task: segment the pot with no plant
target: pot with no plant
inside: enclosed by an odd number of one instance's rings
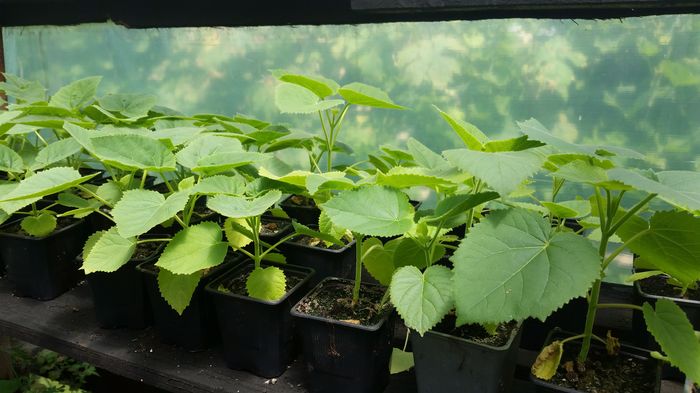
[[[235,250],[248,257],[221,277],[208,285],[206,290],[212,295],[216,306],[226,362],[229,368],[246,370],[267,378],[276,377],[282,374],[297,353],[294,340],[293,321],[289,312],[292,305],[302,297],[313,274],[312,269],[285,263],[285,256],[276,252],[278,246],[293,237],[302,235],[316,237],[335,243],[340,241],[293,222],[294,232],[280,238],[273,244],[266,243],[260,234],[262,215],[280,199],[281,191],[270,190],[256,196],[216,196],[208,201],[208,207],[226,217],[224,228],[229,245]]]
[[[304,359],[310,374],[310,391],[315,392],[381,392],[388,382],[393,328],[392,310],[387,304],[388,293],[384,287],[361,283],[362,270],[363,240],[365,236],[394,236],[404,233],[412,227],[414,211],[406,195],[395,189],[374,185],[342,192],[325,203],[322,208],[335,228],[351,231],[358,245],[354,281],[328,277],[292,308],[292,314],[298,321],[303,343]]]

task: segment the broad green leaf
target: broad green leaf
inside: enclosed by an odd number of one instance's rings
[[[322,232],[330,235],[338,239],[342,239],[346,233],[346,229],[335,226],[330,219],[325,211],[322,210],[319,216],[318,228]]]
[[[526,180],[537,172],[545,161],[545,156],[537,149],[508,152],[484,152],[466,149],[455,149],[442,152],[444,156],[452,163],[461,169],[475,176],[486,183],[503,197],[514,191]]]
[[[316,231],[300,223],[293,221],[292,223],[295,233],[302,235],[308,236],[322,240],[327,243],[334,244],[338,246],[344,246],[343,242],[337,238],[329,234]]]
[[[390,374],[396,374],[407,371],[414,367],[414,362],[413,353],[404,351],[397,348],[393,348],[391,357],[390,362]]]
[[[286,277],[284,273],[280,268],[272,266],[254,269],[250,274],[246,282],[246,286],[249,296],[255,298],[267,301],[275,301],[283,297],[286,292]]]
[[[281,81],[290,83],[301,86],[311,91],[322,99],[328,96],[334,95],[340,86],[335,81],[321,76],[303,75],[290,73],[283,70],[275,70],[271,72],[275,77]]]
[[[544,146],[545,144],[539,141],[529,140],[526,135],[520,137],[508,139],[490,141],[484,144],[483,150],[487,152],[521,151],[533,148],[538,147]]]
[[[658,194],[659,197],[669,203],[687,210],[696,211],[700,211],[700,198],[693,192],[688,193],[686,190],[695,188],[696,186],[688,186],[675,189],[670,186],[646,177],[638,172],[623,168],[614,168],[608,171],[609,178],[620,182],[651,194]],[[683,180],[697,179],[697,176],[690,175],[686,177],[682,170],[672,174],[666,173],[664,179],[670,184],[677,184]]]
[[[202,272],[196,272],[188,275],[174,274],[164,269],[160,269],[158,276],[158,284],[161,295],[172,308],[180,315],[181,315],[188,306],[202,276]]]
[[[350,104],[361,105],[381,108],[394,109],[405,109],[405,107],[395,104],[388,95],[387,93],[375,87],[354,81],[353,83],[347,84],[338,89],[338,93]]]
[[[176,155],[177,162],[183,166],[191,169],[198,166],[199,161],[209,156],[221,153],[243,152],[243,148],[241,144],[237,139],[214,135],[206,135],[201,135],[190,142],[181,150]]]
[[[396,188],[403,189],[418,186],[423,186],[433,188],[452,185],[453,183],[449,180],[437,177],[431,174],[427,169],[419,167],[409,167],[407,168],[398,166],[390,169],[385,174],[381,172],[377,173],[376,183],[380,185],[384,185]]]
[[[150,137],[163,141],[164,140],[169,141],[174,146],[183,145],[193,140],[202,133],[206,129],[199,127],[176,127],[174,128],[161,129],[151,132]]]
[[[648,271],[637,272],[624,279],[625,283],[631,283],[636,281],[641,280],[655,276],[664,274],[664,272],[659,270],[650,270]]]
[[[624,189],[628,188],[621,184],[617,186],[613,184],[614,182],[609,179],[606,169],[599,166],[591,162],[578,159],[561,166],[555,171],[551,173],[552,176],[563,179],[570,182],[577,183],[581,183],[593,185],[603,186],[610,189]]]
[[[116,227],[113,227],[100,235],[94,243],[90,245],[88,253],[83,253],[84,260],[82,267],[86,274],[94,272],[113,272],[117,270],[130,260],[136,248],[136,239],[133,237],[125,238],[119,235]]]
[[[263,153],[242,151],[240,152],[218,153],[202,158],[198,161],[196,166],[192,167],[192,171],[214,174],[258,162],[268,158],[268,155]]]
[[[414,209],[405,194],[397,190],[380,186],[368,186],[353,190],[343,191],[321,206],[335,226],[368,236],[393,236],[400,235],[408,231],[413,224]]]
[[[427,267],[427,253],[430,252],[426,248],[429,241],[427,238],[423,244],[418,240],[408,237],[403,237],[395,248],[393,258],[395,267],[414,266],[421,269]],[[434,248],[431,263],[433,263],[444,256],[445,250],[443,246],[439,245],[435,245]]]
[[[194,193],[209,195],[219,194],[232,195],[239,195],[244,193],[246,188],[245,180],[241,176],[236,176],[214,175],[216,176],[207,177],[200,180],[193,188]]]
[[[437,105],[433,107],[439,112],[441,116],[456,133],[464,143],[468,149],[481,151],[485,143],[489,142],[489,138],[480,130],[476,126],[461,120],[452,117],[438,108]]]
[[[589,240],[572,233],[555,231],[547,220],[537,213],[521,209],[495,210],[473,228],[450,259],[454,264],[455,295],[458,324],[473,323],[497,323],[534,317],[543,320],[552,312],[573,298],[583,296],[595,280],[600,277],[601,261],[595,248]]]
[[[260,216],[278,201],[281,197],[281,192],[277,190],[272,190],[263,195],[251,199],[241,196],[218,195],[208,199],[207,206],[212,210],[227,217],[234,218],[244,218]]]
[[[211,222],[203,222],[203,223],[185,228],[176,234],[168,244],[155,265],[174,274],[188,275],[204,269],[215,267],[223,262],[229,245],[222,241],[222,231],[218,224]]]
[[[57,167],[42,171],[24,179],[12,190],[3,196],[0,202],[0,208],[9,213],[13,213],[17,210],[7,209],[6,202],[11,201],[25,202],[30,199],[38,198],[57,193],[75,186],[86,181],[96,175],[92,175],[81,177],[79,172],[73,168],[61,167]],[[30,201],[18,209],[32,202]]]
[[[362,250],[363,254],[362,259],[365,268],[370,274],[374,278],[381,284],[385,286],[389,286],[393,274],[395,270],[393,254],[395,248],[398,242],[391,243],[391,241],[384,245],[380,239],[374,238],[368,238],[363,243]]]
[[[306,179],[305,185],[310,195],[315,195],[320,192],[327,191],[349,190],[355,188],[355,183],[351,180],[345,177],[345,173],[341,172],[328,172],[320,174],[310,174]]]
[[[37,81],[31,81],[9,73],[2,73],[5,78],[5,82],[0,82],[0,90],[4,91],[6,95],[27,103],[32,103],[45,101],[46,97],[46,89]]]
[[[253,242],[253,238],[246,236],[245,232],[252,234],[252,229],[244,218],[227,218],[224,222],[223,226],[227,241],[233,249],[239,249],[244,247]],[[236,229],[240,226],[244,227],[248,231],[241,231]]]
[[[92,152],[97,156],[105,163],[114,167],[126,170],[133,170],[138,169],[156,171],[168,171],[176,169],[176,162],[175,157],[165,144],[159,141],[144,136],[136,135],[107,135],[107,136],[92,137],[91,142],[93,148]]]
[[[694,201],[691,206],[697,206],[697,201],[700,201],[700,172],[690,171],[663,171],[656,174],[660,183],[664,184],[664,185],[687,198],[686,201]],[[687,204],[691,205],[690,203],[686,202]]]
[[[676,366],[689,378],[695,381],[700,381],[700,344],[692,326],[682,309],[673,302],[667,299],[658,299],[655,310],[647,302],[643,306],[643,314],[649,331],[660,345],[661,349],[667,356],[672,365]]]
[[[553,216],[561,218],[581,218],[590,215],[591,211],[591,206],[589,201],[585,200],[569,200],[571,201],[551,202],[542,201],[541,204],[548,209],[548,210]]]
[[[36,237],[43,237],[52,233],[55,229],[57,225],[57,221],[55,216],[49,213],[42,213],[37,216],[28,216],[22,219],[20,225],[23,230],[30,235]]]
[[[335,99],[325,100],[321,100],[314,92],[296,84],[288,83],[284,82],[277,85],[275,89],[275,103],[279,110],[283,113],[302,114],[313,113],[335,107],[344,103],[342,100]]]
[[[313,174],[312,172],[301,170],[296,170],[280,175],[273,173],[273,170],[269,169],[265,167],[261,167],[258,171],[259,176],[265,177],[274,180],[295,185],[301,187],[305,187],[307,177]]]
[[[627,246],[647,262],[685,284],[689,285],[700,280],[700,249],[700,217],[696,217],[686,212],[670,211],[661,211],[654,214],[648,223],[638,217],[620,228],[617,233],[625,243],[633,239]]]
[[[82,147],[74,138],[69,137],[50,144],[42,149],[38,152],[32,165],[33,170],[44,168],[50,165],[63,160],[80,152]]]
[[[103,230],[95,232],[88,237],[83,247],[81,255],[82,259],[84,260],[90,252],[96,243],[102,235],[107,232],[106,230]]]
[[[262,257],[263,262],[264,261],[268,261],[272,262],[281,263],[283,264],[286,263],[286,258],[283,254],[279,253],[270,252],[266,254]]]
[[[481,192],[483,193],[469,194],[460,194],[449,196],[438,202],[432,217],[427,217],[427,222],[448,222],[447,220],[452,217],[466,212],[470,209],[474,208],[491,200],[498,198],[498,194],[494,192]]]
[[[595,150],[593,147],[571,143],[564,140],[553,135],[550,131],[534,118],[517,123],[522,133],[526,135],[531,139],[539,141],[553,147],[560,153],[573,153],[593,156]]]
[[[58,195],[57,201],[60,205],[73,208],[87,208],[101,205],[100,203],[94,204],[98,201],[92,200],[88,200],[81,197],[70,192],[63,192]]]
[[[107,182],[99,186],[96,191],[96,194],[102,199],[113,205],[117,203],[121,198],[123,194],[122,189],[119,183],[112,180],[108,180]]]
[[[431,169],[440,168],[450,165],[440,154],[434,152],[426,146],[414,138],[408,138],[407,145],[408,149],[416,163],[420,166]]]
[[[190,194],[189,190],[175,192],[166,199],[163,195],[155,191],[137,189],[125,191],[122,197],[112,210],[112,215],[121,236],[126,238],[143,234],[147,232],[154,227],[170,219],[178,213],[183,210],[189,198]]]
[[[137,118],[146,116],[156,103],[156,96],[145,94],[109,94],[98,101],[101,108],[113,112],[117,112],[128,118]]]
[[[262,129],[270,125],[270,123],[239,113],[234,116],[233,121],[240,123],[246,124],[258,129]]]
[[[10,172],[14,173],[18,173],[23,172],[25,166],[21,156],[16,152],[10,148],[0,143],[0,171]]]
[[[96,76],[78,80],[67,85],[59,89],[51,98],[48,105],[74,110],[82,109],[91,103],[94,99],[97,89],[102,77]]]
[[[0,136],[8,132],[13,128],[19,126],[14,123],[10,122],[14,119],[23,113],[20,111],[0,111]],[[0,85],[1,86],[2,81]]]
[[[544,380],[550,380],[556,373],[559,367],[562,355],[563,355],[563,344],[559,341],[554,341],[542,349],[531,368],[531,373],[538,378]]]
[[[96,131],[86,129],[78,125],[66,121],[62,123],[62,128],[77,142],[86,150],[94,154],[94,148],[92,144],[92,137],[96,135]]]
[[[414,266],[407,266],[399,268],[392,277],[390,288],[390,298],[408,328],[416,330],[421,336],[440,322],[453,306],[452,272],[448,268],[438,265],[429,266],[423,273]]]

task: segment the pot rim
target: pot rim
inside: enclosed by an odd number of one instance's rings
[[[651,294],[644,291],[641,287],[640,280],[636,280],[634,283],[635,292],[643,298],[648,299],[652,299],[657,300],[662,299],[666,299],[685,306],[696,307],[700,308],[700,301],[696,300],[667,296]],[[665,273],[660,276],[671,277]],[[641,269],[638,271],[643,271],[646,269]],[[635,268],[633,271],[637,271]]]
[[[51,238],[60,234],[68,230],[85,222],[85,218],[76,219],[74,223],[54,231],[46,236],[40,237],[27,236],[19,234],[4,232],[1,231],[1,229],[17,223],[23,219],[18,217],[18,219],[10,221],[0,225],[0,237],[7,237],[26,240],[33,241],[39,241]]]
[[[438,337],[442,339],[449,340],[458,341],[462,343],[476,346],[486,348],[493,351],[508,351],[511,347],[516,338],[522,331],[522,326],[523,322],[521,321],[517,323],[516,328],[511,331],[509,338],[506,343],[498,347],[490,345],[477,342],[470,339],[460,337],[432,330],[427,331],[426,334],[430,334]],[[417,335],[418,333],[414,331],[410,332]]]

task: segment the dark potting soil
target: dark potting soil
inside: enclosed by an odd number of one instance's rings
[[[379,304],[384,294],[382,288],[361,286],[359,303],[352,307],[352,293],[353,285],[349,283],[335,282],[325,282],[323,287],[312,295],[303,299],[296,308],[298,312],[306,314],[364,326],[372,326],[379,322],[386,314],[387,306],[380,308]]]
[[[494,347],[500,347],[507,344],[513,331],[518,328],[517,322],[511,322],[500,324],[493,335],[488,332],[480,324],[471,324],[455,327],[456,318],[454,314],[450,314],[432,330],[439,332],[466,339],[477,343]]]
[[[254,267],[253,265],[249,265],[240,271],[240,274],[232,278],[222,281],[222,282],[217,289],[223,292],[228,292],[242,296],[248,296],[246,285],[247,280]],[[286,291],[292,290],[296,285],[304,279],[303,275],[290,271],[285,271],[286,283]]]
[[[654,361],[639,359],[625,354],[609,355],[605,349],[600,347],[592,347],[587,360],[582,367],[578,366],[576,359],[581,346],[574,343],[568,343],[564,345],[564,350],[559,369],[550,382],[562,387],[570,388],[590,393],[649,393],[654,391],[656,370]]]
[[[292,204],[300,206],[315,207],[316,205],[315,201],[311,198],[305,196],[297,195],[293,195],[288,199]]]
[[[261,224],[260,231],[260,235],[265,236],[271,236],[275,235],[281,231],[284,227],[284,224],[277,222],[262,222]]]
[[[681,292],[679,287],[669,284],[666,277],[662,276],[653,276],[640,281],[640,288],[646,293],[652,295],[660,296],[681,298]],[[686,293],[682,298],[691,300],[700,301],[700,289],[688,289]]]
[[[311,247],[324,249],[337,250],[341,249],[342,247],[335,244],[328,245],[322,240],[318,238],[310,236],[302,235],[303,236],[294,237],[291,242]]]
[[[139,261],[147,259],[155,254],[162,245],[162,242],[147,242],[143,243],[137,244],[136,249],[131,259]]]
[[[33,237],[24,231],[21,227],[21,221],[17,221],[17,222],[7,226],[0,229],[1,232],[6,233],[14,234],[29,237]],[[71,217],[57,217],[57,224],[54,232],[71,225],[78,221],[78,219]]]

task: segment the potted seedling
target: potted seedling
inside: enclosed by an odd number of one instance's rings
[[[340,150],[344,145],[337,140],[343,126],[347,113],[352,106],[361,106],[390,109],[405,109],[402,106],[395,104],[387,94],[378,88],[361,83],[355,82],[340,86],[336,81],[320,76],[316,76],[296,74],[281,70],[274,70],[273,75],[280,81],[275,90],[275,102],[281,113],[302,114],[318,116],[322,133],[321,148],[317,152],[310,150],[311,171],[323,172],[320,164],[325,154],[325,168],[328,173],[335,169],[333,163],[334,153]],[[296,218],[304,224],[317,224],[320,213],[315,201],[307,195],[292,195],[280,205],[292,218]],[[312,148],[318,144],[314,144],[306,147]]]
[[[405,194],[395,189],[376,185],[367,185],[354,190],[342,191],[321,206],[334,227],[350,230],[357,243],[354,281],[328,277],[292,308],[292,314],[299,322],[303,343],[305,361],[310,374],[310,391],[315,392],[380,392],[388,382],[393,326],[392,313],[386,302],[386,290],[381,286],[362,283],[362,257],[364,253],[361,245],[365,236],[397,236],[411,229],[413,225],[414,210]]]
[[[559,162],[551,176],[589,187],[592,191],[593,216],[598,217],[601,236],[598,245],[597,265],[600,271],[589,291],[585,330],[580,334],[553,338],[540,354],[532,370],[538,384],[554,391],[586,391],[606,389],[610,391],[658,391],[658,366],[653,359],[643,356],[632,348],[622,346],[610,335],[604,339],[595,335],[593,329],[596,311],[605,308],[627,308],[642,312],[649,332],[654,336],[664,354],[652,352],[651,357],[668,361],[691,378],[697,379],[700,372],[700,345],[684,312],[672,300],[658,299],[655,305],[599,304],[601,281],[609,264],[625,249],[629,249],[659,270],[673,272],[685,283],[692,283],[698,280],[696,240],[700,233],[697,218],[688,212],[698,212],[700,203],[684,182],[699,177],[695,172],[676,171],[660,176],[650,171],[641,172],[626,168],[624,160],[606,160],[595,156],[617,157],[613,149],[569,144],[553,136],[538,122],[531,120],[520,125],[523,131],[532,138],[546,142],[560,153],[568,154],[568,158]],[[584,281],[575,271],[566,270],[567,278],[549,281],[557,287],[550,292],[556,294],[563,285],[573,284],[577,285]],[[676,210],[650,211],[649,204],[656,197],[673,206]],[[608,254],[607,246],[613,236],[618,236],[624,243]],[[613,388],[597,385],[592,382],[604,384],[612,378]],[[626,202],[630,195],[636,196],[632,205]],[[598,347],[591,344],[595,340],[605,345]],[[498,315],[487,315],[491,320]]]

